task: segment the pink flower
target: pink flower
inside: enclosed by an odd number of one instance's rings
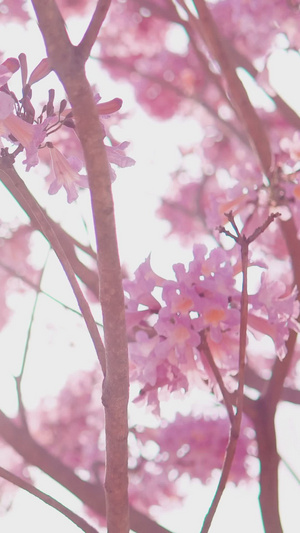
[[[138,309],[139,304],[142,304],[148,307],[153,311],[158,311],[160,308],[160,304],[151,293],[156,286],[162,286],[165,280],[153,272],[150,263],[150,255],[138,268],[135,272],[135,280],[124,280],[123,283],[124,290],[130,295],[130,311],[134,311]]]
[[[121,168],[129,167],[135,165],[135,160],[125,155],[124,151],[128,147],[129,143],[127,142],[122,142],[121,144],[114,146],[109,146],[105,145],[106,152],[109,163],[115,164]],[[111,174],[111,182],[115,181],[116,177],[115,171],[110,166]]]
[[[118,98],[115,98],[111,100],[106,102],[98,102],[96,106],[98,111],[100,115],[105,116],[109,115],[119,110],[122,106],[122,99]]]
[[[3,62],[0,66],[0,87],[1,87],[7,83],[11,77],[13,73],[17,71],[19,68],[19,61],[15,58],[8,58],[7,60]]]
[[[109,101],[105,102],[99,102],[100,97],[99,95],[94,98],[97,102],[96,106],[100,116],[108,116],[118,111],[122,106],[122,99],[118,98],[115,98]],[[47,60],[42,60],[42,61],[31,74],[30,79],[34,76],[34,81],[30,82],[33,83],[39,80],[35,80],[36,75],[35,73],[40,70],[42,71],[47,69],[47,63],[42,63]],[[68,115],[72,114],[72,110],[70,107],[66,107],[61,113],[61,117],[65,117]]]
[[[299,303],[297,300],[297,290],[295,289],[291,292],[287,294],[286,285],[280,281],[269,281],[267,274],[263,274],[261,280],[261,285],[257,294],[250,296],[249,301],[253,306],[248,318],[248,324],[255,336],[259,333],[267,335],[273,340],[278,357],[281,359],[285,356],[286,352],[285,342],[289,335],[290,328],[299,334],[300,326],[297,320],[299,313]]]
[[[169,281],[159,278],[151,269],[149,259],[137,270],[135,281],[124,281],[124,287],[131,297],[128,303],[130,325],[141,329],[136,334],[136,342],[130,342],[130,352],[136,366],[135,373],[138,379],[144,383],[143,393],[147,395],[148,403],[157,401],[154,390],[163,387],[169,391],[179,390],[183,387],[182,376],[186,376],[185,390],[190,382],[197,381],[197,386],[201,386],[201,379],[208,380],[210,384],[215,385],[215,379],[206,363],[206,358],[202,351],[202,346],[200,332],[205,331],[208,344],[227,384],[231,374],[237,370],[237,366],[240,314],[240,292],[235,289],[235,273],[228,253],[221,249],[215,249],[208,256],[206,246],[194,246],[194,259],[190,262],[188,271],[183,264],[173,265],[177,280]],[[162,306],[156,301],[151,293],[158,286],[162,286]]]
[[[186,365],[191,368],[195,368],[195,356],[199,355],[197,348],[200,343],[200,338],[198,333],[193,329],[191,321],[189,317],[173,317],[169,320],[160,317],[155,325],[155,329],[159,334],[161,339],[160,344],[155,348],[156,356],[159,360],[167,358],[169,362],[177,366],[180,363]]]
[[[34,283],[38,283],[39,277],[39,272],[29,264],[28,258],[30,253],[30,240],[32,229],[28,226],[20,226],[10,234],[5,235],[5,224],[2,224],[2,234],[0,237],[0,283],[1,287],[0,296],[0,330],[4,327],[10,317],[12,309],[8,305],[9,296],[10,292],[16,290],[20,292],[24,291],[25,286],[21,280],[22,278],[30,280]],[[17,284],[12,284],[11,282],[15,275],[15,279],[20,276]]]
[[[51,71],[52,70],[50,65],[49,62],[48,58],[43,58],[39,63],[32,72],[29,78],[28,83],[30,86],[39,81],[48,75]]]
[[[68,159],[56,148],[48,142],[48,147],[50,151],[52,166],[52,173],[54,178],[49,187],[48,193],[52,195],[57,193],[63,185],[67,193],[67,199],[68,203],[72,203],[78,196],[77,187],[88,187],[88,180],[86,175],[80,175],[79,172],[82,168],[82,163],[77,157],[69,157]]]
[[[111,164],[117,165],[121,168],[129,167],[135,165],[135,160],[125,155],[125,150],[129,144],[128,142],[123,142],[119,144],[114,146],[104,145],[105,147],[107,158],[110,165],[109,166],[110,176],[111,182],[114,182],[116,178],[116,174],[114,170],[111,166]],[[95,99],[97,103],[96,106],[99,114],[101,118],[109,115],[116,112],[121,108],[122,104],[122,100],[118,97],[106,102],[97,102],[101,98],[96,94]],[[67,107],[60,113],[60,117],[64,118],[68,118],[72,117],[72,108]],[[100,120],[103,131],[103,139],[106,135],[105,128],[102,120]]]
[[[221,411],[213,413],[205,411],[205,415],[182,415],[177,413],[175,419],[171,423],[162,425],[157,428],[148,428],[138,433],[138,438],[144,443],[152,439],[160,449],[153,460],[158,467],[162,468],[158,481],[158,489],[161,479],[176,469],[178,477],[187,473],[192,477],[200,479],[203,483],[207,483],[213,475],[215,469],[221,469],[228,439],[229,423],[227,419],[220,416]],[[237,447],[236,456],[230,474],[230,480],[236,484],[250,476],[247,466],[247,457],[254,454],[254,432],[248,420],[243,416],[240,436]]]
[[[39,162],[38,155],[38,150],[40,145],[44,140],[47,134],[46,127],[53,118],[49,118],[40,124],[30,124],[14,114],[14,102],[11,96],[6,93],[1,91],[0,94],[0,136],[7,138],[11,135],[25,148],[26,154],[26,158],[23,162],[26,166],[26,171],[29,171],[32,166],[36,166]]]

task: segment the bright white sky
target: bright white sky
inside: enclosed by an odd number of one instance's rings
[[[112,82],[92,64],[88,69],[90,79],[97,82],[104,101],[118,95],[124,99],[123,111],[135,109],[136,119],[128,122],[125,129],[116,135],[119,141],[131,140],[130,156],[136,159],[136,167],[118,171],[118,178],[113,187],[114,192],[121,261],[132,271],[152,252],[152,267],[163,276],[172,276],[172,264],[179,261],[184,262],[190,259],[190,251],[182,249],[175,239],[164,240],[169,224],[155,218],[155,211],[159,205],[159,198],[168,187],[170,171],[174,170],[179,161],[176,145],[196,139],[201,135],[201,129],[192,118],[186,120],[186,128],[178,128],[178,120],[157,123],[136,108],[133,93],[126,85]],[[49,334],[50,345],[45,344],[42,359],[38,346],[36,353],[32,355],[29,367],[32,372],[32,380],[24,391],[28,405],[36,406],[41,395],[50,394],[62,386],[65,380],[64,369],[69,371],[91,366],[95,361],[91,350],[84,361],[76,356],[63,340],[65,336],[64,312],[54,307],[41,307],[41,314],[52,312],[64,325],[55,331],[56,338],[63,343],[64,363],[61,362],[61,353],[56,354],[51,343],[51,330]],[[263,533],[257,500],[258,492],[257,485],[236,488],[229,486],[212,525],[211,533],[219,533],[230,524],[230,533]],[[12,511],[1,519],[2,532],[14,533],[24,527],[32,533],[49,533],[55,530],[73,533],[79,530],[69,521],[31,496],[20,492],[17,497]],[[201,487],[200,483],[194,482],[185,506],[181,509],[172,511],[163,515],[163,524],[176,533],[186,533],[186,522],[190,533],[197,533],[210,503],[215,488]],[[2,43],[6,44],[7,56],[17,56],[21,52],[27,52],[30,69],[44,56],[42,41],[35,24],[31,23],[27,33],[25,28],[17,27],[17,34],[9,27],[1,28]],[[0,405],[8,405],[8,411],[16,406],[12,374],[18,373],[23,337],[18,335],[20,341],[11,346],[13,331],[20,330],[20,323],[14,324],[1,333],[0,342],[2,347],[10,346],[11,353],[19,354],[8,363],[0,358]],[[300,78],[294,79],[293,72],[300,67],[298,55],[279,52],[272,69],[273,83],[300,112],[299,94],[300,90]],[[299,486],[282,465],[280,473],[282,479],[281,494],[283,529],[288,533],[297,533],[300,521]],[[281,430],[279,434],[279,450],[294,468],[297,464],[300,436],[294,422],[299,415],[297,410],[283,405],[279,410],[278,420]],[[46,200],[49,213],[54,210],[64,218],[72,221],[86,209],[88,196],[84,195],[77,205],[68,206],[63,192],[56,197],[42,197]],[[75,499],[55,483],[44,476],[38,475],[40,488],[49,492],[64,503],[76,506]],[[6,198],[5,203],[1,202],[1,218],[7,219],[11,218],[13,206]],[[60,277],[56,275],[56,294],[63,294],[66,301],[70,298]],[[83,347],[88,340],[80,329],[73,341]],[[37,178],[29,175],[26,180],[42,195]],[[30,307],[20,309],[25,332]],[[48,92],[49,78],[39,85]],[[38,248],[46,255],[46,247],[41,241]],[[20,306],[20,299],[16,298],[13,304]],[[285,434],[294,437],[283,441]],[[73,33],[77,32],[78,25],[74,24]],[[57,380],[57,368],[61,369]],[[80,29],[84,25],[80,19]],[[285,83],[288,78],[293,83]]]

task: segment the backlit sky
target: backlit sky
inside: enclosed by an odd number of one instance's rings
[[[152,252],[152,267],[162,276],[171,276],[173,262],[190,260],[190,251],[181,249],[176,240],[164,241],[169,224],[155,218],[155,211],[159,205],[160,195],[168,189],[170,171],[174,170],[179,161],[176,144],[198,138],[201,134],[200,126],[192,119],[187,119],[185,129],[178,128],[178,119],[159,123],[146,116],[135,104],[133,92],[123,84],[114,83],[92,63],[87,70],[90,80],[98,83],[100,92],[104,100],[118,96],[124,99],[124,111],[134,110],[136,118],[127,123],[126,128],[118,132],[118,141],[131,140],[130,156],[137,160],[135,167],[118,171],[118,178],[113,186],[121,261],[132,271]],[[224,524],[230,524],[230,533],[263,533],[257,500],[258,488],[254,486],[229,487],[222,501],[211,529],[211,533],[219,533],[224,530]],[[32,533],[49,533],[55,530],[73,533],[79,530],[66,519],[31,496],[20,492],[12,510],[1,519],[1,529],[7,533],[14,533],[24,527]],[[181,510],[174,509],[163,517],[165,525],[175,533],[186,533],[186,523],[190,533],[198,533],[204,514],[208,508],[213,494],[213,488],[201,487],[200,483],[195,482],[185,507]],[[30,69],[44,56],[43,44],[35,23],[30,23],[28,32],[25,27],[1,28],[1,40],[7,51],[6,57],[16,56],[21,52],[27,52]],[[271,78],[275,87],[300,113],[300,76],[296,81],[293,73],[300,70],[300,60],[296,54],[282,52],[278,53],[272,64]],[[283,481],[281,489],[283,525],[285,533],[297,533],[300,521],[300,487],[282,465],[280,472]],[[278,422],[284,431],[279,432],[279,448],[294,467],[299,455],[300,432],[295,434],[295,417],[299,418],[298,411],[292,407],[281,406],[278,415]],[[64,375],[56,384],[55,379],[57,372],[55,356],[52,362],[53,373],[49,365],[47,382],[37,377],[45,364],[38,353],[31,367],[35,374],[26,390],[28,405],[36,405],[40,396],[45,392],[49,394],[62,386]],[[0,395],[1,405],[10,398],[12,409],[16,406],[12,373],[17,373],[19,356],[7,365],[0,357],[1,376],[0,381]],[[78,206],[67,206],[63,190],[58,196],[47,198],[47,210],[61,213],[62,219],[73,218],[88,207],[88,195],[84,195]],[[76,506],[75,499],[55,483],[42,475],[38,474],[40,488],[50,492],[58,499]],[[93,354],[89,355],[87,363],[78,359],[72,361],[72,354],[66,356],[65,368],[74,370],[93,365]],[[2,219],[9,219],[13,216],[12,205],[0,201]],[[8,328],[0,337],[0,345],[7,346],[11,341],[12,329]],[[68,25],[74,34],[83,27],[82,20]],[[56,277],[59,292],[69,299],[68,290],[61,289],[65,284]],[[39,86],[47,92],[49,81],[47,77]],[[283,442],[284,436],[293,434],[293,438]],[[20,351],[22,346],[16,345],[12,352]],[[33,188],[41,189],[36,180]],[[46,248],[40,243],[41,250],[46,254]],[[27,175],[27,183],[32,178]],[[22,319],[26,320],[26,311]]]

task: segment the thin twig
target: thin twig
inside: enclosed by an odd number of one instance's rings
[[[44,219],[46,219],[53,229],[58,237],[75,273],[92,292],[97,298],[99,293],[99,279],[97,273],[93,270],[90,269],[79,260],[76,254],[75,246],[82,250],[96,260],[96,256],[90,247],[86,247],[71,236],[57,223],[52,220],[44,209],[40,205],[40,210],[43,214]],[[32,227],[43,234],[43,232],[31,210],[31,205],[35,202],[35,198],[27,188],[26,200],[19,189],[10,178],[9,171],[5,162],[5,158],[0,159],[0,160],[0,179],[5,187],[31,220]],[[43,236],[47,239],[47,236]]]
[[[17,394],[18,398],[19,412],[20,417],[25,429],[29,431],[27,420],[26,412],[23,401],[22,396],[22,380],[26,364],[29,345],[36,310],[38,301],[40,294],[40,289],[42,280],[45,270],[46,265],[49,257],[50,249],[49,247],[47,254],[42,271],[41,270],[39,281],[37,287],[35,298],[31,314],[24,348],[23,353],[22,363],[19,375],[14,377],[16,384]]]
[[[273,166],[273,159],[269,141],[262,122],[251,103],[247,93],[243,85],[236,72],[235,67],[230,57],[227,52],[227,48],[221,36],[210,12],[206,4],[205,0],[193,0],[193,1],[199,17],[194,16],[182,0],[178,3],[185,7],[191,22],[198,26],[198,31],[204,40],[211,55],[218,62],[225,80],[226,80],[229,94],[234,107],[247,132],[251,142],[260,162],[265,175],[271,179],[271,170]]]
[[[236,397],[236,413],[231,424],[231,428],[220,480],[211,505],[202,526],[201,533],[206,533],[208,532],[222,495],[227,483],[235,453],[240,431],[243,408],[243,399],[245,376],[246,345],[247,339],[248,305],[247,273],[248,265],[248,248],[249,244],[245,236],[239,233],[233,218],[229,216],[229,220],[238,236],[232,236],[241,247],[242,274],[243,278],[241,300],[240,325],[239,352],[239,374],[238,387]]]
[[[293,469],[287,461],[280,455],[279,456],[281,461],[299,485],[300,485],[300,478]]]
[[[54,508],[61,513],[75,524],[86,533],[97,533],[97,530],[93,527],[84,519],[59,502],[55,499],[24,480],[20,477],[8,471],[0,466],[0,476],[15,485],[31,494],[48,505]]]
[[[298,129],[299,129],[300,125],[300,117],[276,91],[273,86],[271,87],[272,91],[271,94],[261,85],[257,79],[260,73],[247,57],[245,55],[235,48],[232,41],[223,36],[223,40],[226,44],[228,53],[231,57],[236,67],[241,67],[249,73],[253,77],[260,88],[265,94],[268,98],[272,100],[276,106],[278,112],[288,121],[290,125]]]
[[[214,360],[206,338],[205,332],[201,332],[200,336],[201,338],[201,351],[205,356],[211,369],[220,388],[224,401],[228,414],[231,424],[233,424],[234,420],[234,412],[230,394],[226,388],[222,377],[219,369]]]
[[[90,54],[92,48],[97,38],[100,29],[106,17],[109,8],[112,0],[98,0],[95,10],[89,25],[81,41],[77,46],[77,50],[83,60],[86,61]]]
[[[114,56],[100,57],[100,61],[111,66],[114,65],[118,68],[129,73],[134,72],[143,78],[158,84],[162,87],[174,93],[180,97],[189,100],[198,104],[219,123],[221,130],[227,135],[231,136],[232,134],[242,142],[247,148],[251,148],[250,144],[246,135],[241,131],[231,122],[222,118],[209,102],[205,100],[201,94],[189,94],[182,88],[166,80],[147,71],[147,72],[140,69],[135,65],[130,65],[130,66],[119,58]]]
[[[37,285],[33,282],[21,274],[19,274],[16,270],[9,266],[5,264],[0,260],[0,267],[8,272],[15,277],[19,279],[36,291],[39,291],[40,294],[50,299],[54,302],[61,306],[65,309],[74,313],[83,319],[82,313],[76,309],[73,308],[59,300],[47,292],[42,289]],[[97,321],[94,322],[102,328],[104,325]]]
[[[207,533],[209,529],[226,485],[234,457],[239,436],[242,418],[244,398],[244,391],[246,368],[246,355],[247,335],[248,313],[248,252],[249,244],[255,240],[279,215],[279,213],[271,214],[262,225],[257,228],[250,237],[246,238],[246,236],[240,233],[231,211],[226,215],[234,231],[234,234],[222,227],[219,228],[220,232],[224,233],[234,239],[241,249],[242,279],[241,307],[240,316],[239,356],[239,362],[238,385],[235,398],[236,408],[236,412],[231,426],[230,435],[226,451],[220,480],[210,508],[206,516],[200,533]]]
[[[69,281],[86,324],[95,348],[104,376],[106,372],[105,355],[105,350],[96,324],[87,301],[86,300],[79,285],[71,265],[55,231],[44,214],[38,203],[33,196],[27,194],[28,190],[25,184],[21,179],[13,167],[8,167],[5,171],[2,166],[1,173],[5,175],[8,180],[13,182],[15,186],[19,191],[25,202],[30,208],[31,214],[35,219],[42,233],[44,234],[54,250],[64,270]]]
[[[263,224],[257,228],[256,229],[247,239],[249,244],[255,240],[256,240],[258,236],[262,234],[273,221],[277,218],[281,216],[282,215],[278,212],[274,213],[271,213]]]

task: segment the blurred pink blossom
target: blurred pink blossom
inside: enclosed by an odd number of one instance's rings
[[[64,187],[67,193],[67,200],[69,204],[78,198],[77,187],[88,187],[88,180],[86,175],[79,174],[79,172],[82,168],[83,164],[78,158],[72,157],[67,158],[56,148],[52,144],[48,143],[48,147],[50,151],[52,166],[52,171],[49,178],[52,179],[48,192],[51,195],[55,194],[61,189],[59,188]]]

